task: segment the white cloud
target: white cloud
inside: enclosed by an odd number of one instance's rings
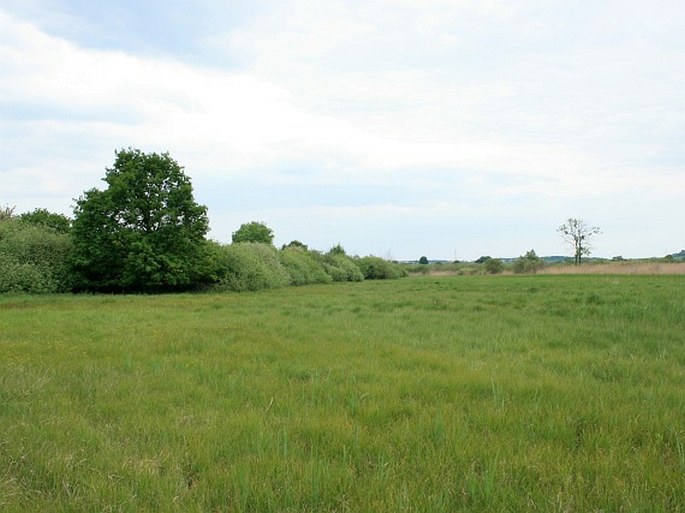
[[[248,25],[202,41],[216,53],[226,51],[245,65],[241,70],[214,68],[180,60],[91,48],[48,34],[32,24],[0,12],[0,132],[8,144],[0,160],[0,178],[8,201],[21,203],[20,210],[45,205],[44,198],[63,196],[65,205],[85,189],[97,185],[116,148],[132,146],[148,151],[170,151],[200,186],[229,179],[259,187],[281,185],[291,195],[272,211],[255,197],[253,205],[233,211],[225,199],[209,205],[213,221],[265,212],[273,219],[290,217],[315,225],[317,219],[348,218],[351,225],[366,215],[395,227],[410,219],[476,219],[529,218],[544,205],[544,215],[566,217],[579,208],[608,220],[639,215],[655,220],[655,213],[633,213],[621,197],[643,198],[643,208],[665,201],[671,215],[684,212],[674,202],[685,190],[684,159],[680,144],[685,128],[685,104],[681,92],[685,82],[685,43],[678,28],[685,19],[681,3],[662,1],[649,10],[640,2],[562,5],[543,0],[521,2],[422,0],[349,2],[338,0],[292,0],[272,4]],[[295,191],[303,183],[327,191],[340,186],[379,189],[386,185],[408,191],[401,197],[367,197],[362,204],[339,204],[327,208]],[[307,169],[306,173],[289,172],[293,168]]]

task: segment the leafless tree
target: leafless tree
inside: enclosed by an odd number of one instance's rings
[[[574,261],[575,265],[581,265],[582,257],[590,254],[591,248],[590,241],[591,237],[601,233],[600,227],[592,227],[585,224],[581,219],[569,218],[565,223],[560,226],[557,230],[561,237],[573,247],[574,251]]]
[[[14,206],[11,207],[7,205],[6,206],[0,207],[0,221],[8,220],[13,218],[14,216],[14,211],[16,207]]]

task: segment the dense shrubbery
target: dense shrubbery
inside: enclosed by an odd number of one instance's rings
[[[221,259],[219,263],[219,279],[217,285],[219,289],[238,291],[254,291],[264,289],[283,287],[290,284],[291,279],[287,270],[281,264],[276,249],[272,246],[267,244],[250,242],[246,242],[223,246]]]
[[[321,260],[305,249],[295,246],[290,246],[282,249],[279,253],[280,262],[287,271],[290,276],[290,281],[292,285],[301,285],[319,283],[329,283],[333,281],[331,276],[327,274]]]
[[[326,272],[332,279],[335,282],[353,281],[354,282],[362,281],[365,277],[359,267],[351,257],[337,252],[330,252],[322,257],[321,261]]]
[[[372,256],[361,258],[348,256],[339,245],[326,253],[310,250],[302,243],[286,245],[279,251],[269,244],[248,242],[225,245],[209,240],[201,240],[194,253],[201,256],[194,274],[196,279],[185,288],[242,291],[250,291],[294,285],[397,278],[408,274],[400,265]],[[0,293],[13,292],[46,293],[91,290],[128,291],[125,287],[112,286],[103,288],[101,282],[93,289],[82,282],[82,270],[72,267],[76,257],[71,233],[63,233],[45,223],[24,220],[19,216],[11,216],[0,222]],[[155,292],[154,288],[145,288],[146,292]],[[136,283],[132,274],[130,283]]]
[[[70,279],[69,258],[71,247],[69,236],[50,227],[35,225],[15,219],[8,219],[0,222],[0,293],[9,292],[49,293],[69,291],[71,286]]]
[[[399,264],[373,256],[368,256],[356,260],[364,278],[367,279],[394,279],[406,276],[406,272]]]

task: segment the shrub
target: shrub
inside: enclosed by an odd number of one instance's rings
[[[360,269],[352,258],[343,253],[337,252],[330,252],[325,255],[319,255],[320,260],[326,273],[331,277],[332,281],[337,282],[351,281],[354,282],[362,281],[364,277]]]
[[[264,289],[281,287],[289,285],[291,280],[290,276],[284,267],[280,263],[276,249],[270,245],[261,243],[246,242],[223,246],[218,272],[219,276],[218,288],[237,291],[252,291]]]
[[[52,293],[70,291],[71,277],[68,264],[71,250],[69,236],[46,226],[38,226],[12,219],[0,222],[0,293],[5,292]]]
[[[487,274],[499,274],[503,271],[504,267],[502,260],[495,258],[490,258],[484,262],[484,268]]]
[[[329,283],[333,281],[331,276],[327,274],[322,263],[311,253],[303,247],[296,246],[291,244],[291,245],[282,249],[279,253],[279,258],[282,265],[288,273],[290,277],[290,281],[292,285],[302,285],[316,283]]]
[[[544,261],[536,255],[535,250],[530,250],[524,255],[518,258],[514,263],[512,267],[513,272],[519,274],[526,274],[535,273],[544,267]]]
[[[360,269],[365,279],[395,279],[406,276],[406,272],[399,264],[374,256],[368,256],[355,260]]]

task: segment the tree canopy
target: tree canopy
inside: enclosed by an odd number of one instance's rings
[[[35,225],[47,227],[52,229],[59,233],[68,233],[70,228],[71,222],[69,218],[61,214],[53,213],[44,208],[38,208],[33,211],[21,214],[17,216],[20,221]]]
[[[73,263],[78,288],[93,290],[144,292],[185,289],[194,284],[203,272],[208,224],[206,207],[195,202],[191,182],[180,165],[166,153],[143,153],[138,149],[117,150],[113,167],[107,169],[103,181],[108,184],[105,190],[91,189],[77,200],[71,234],[74,246]]]
[[[250,242],[268,244],[272,244],[274,237],[273,231],[263,223],[257,222],[243,223],[238,230],[232,234],[232,242],[235,243]]]

